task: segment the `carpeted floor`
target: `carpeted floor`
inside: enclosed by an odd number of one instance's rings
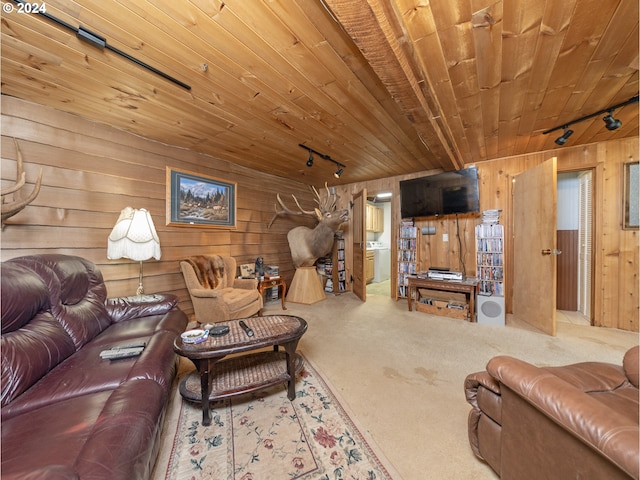
[[[356,426],[326,382],[313,367],[308,359],[304,359],[304,365],[297,377],[295,400],[289,401],[283,384],[250,394],[214,403],[212,407],[212,424],[206,427],[202,425],[202,410],[194,403],[177,401],[181,408],[174,411],[169,421],[170,428],[166,432],[167,440],[172,439],[171,455],[166,449],[158,460],[156,479],[179,480],[195,478],[217,480],[254,480],[261,479],[322,480],[346,479],[375,480],[393,480],[399,478],[383,457],[375,453],[375,446]]]
[[[329,380],[361,428],[365,429],[404,480],[493,479],[498,478],[490,468],[472,455],[467,439],[467,416],[470,408],[465,399],[463,385],[466,374],[484,369],[489,359],[496,355],[511,355],[540,366],[559,365],[584,361],[604,361],[619,364],[627,349],[638,343],[638,335],[634,333],[559,322],[557,337],[546,336],[508,315],[506,327],[487,326],[416,312],[408,312],[406,301],[393,301],[384,287],[382,293],[369,293],[365,304],[352,294],[328,295],[326,299],[313,305],[287,303],[288,311],[282,312],[279,301],[266,304],[265,313],[285,313],[304,317],[310,326],[298,347],[325,378]],[[163,449],[170,448],[165,442]]]

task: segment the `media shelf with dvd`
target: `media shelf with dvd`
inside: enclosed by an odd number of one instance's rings
[[[403,220],[400,226],[398,242],[398,254],[397,263],[398,267],[397,280],[397,298],[407,298],[408,294],[408,278],[413,275],[417,275],[417,255],[418,241],[417,228],[412,220]]]
[[[499,223],[500,217],[500,210],[485,210],[482,214],[482,223],[476,226],[477,274],[479,284],[478,297],[478,312],[477,321],[481,324],[505,326],[505,297],[504,248],[504,226]]]

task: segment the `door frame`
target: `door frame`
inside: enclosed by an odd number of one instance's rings
[[[557,174],[565,173],[582,172],[590,171],[592,176],[591,183],[592,183],[591,198],[592,207],[591,218],[591,240],[592,250],[590,266],[591,268],[592,281],[590,287],[590,297],[589,301],[590,305],[590,311],[589,322],[591,326],[595,326],[595,318],[594,314],[595,304],[595,295],[596,279],[594,274],[596,266],[597,244],[596,246],[597,238],[595,234],[597,229],[597,214],[596,210],[598,207],[596,200],[597,174],[598,169],[594,166],[579,168],[577,167],[561,169],[558,165]]]
[[[389,218],[390,238],[390,243],[389,247],[390,253],[389,265],[390,271],[390,279],[389,294],[390,298],[397,300],[397,284],[396,286],[397,276],[393,274],[397,272],[397,264],[393,261],[397,256],[397,248],[395,247],[397,244],[396,229],[394,226],[394,212],[396,207],[397,197],[396,193],[390,188],[377,188],[375,189],[367,189],[367,197],[374,196],[381,192],[392,192],[392,196],[390,198]],[[365,241],[366,239],[366,218],[363,218],[365,225]],[[365,202],[367,201],[365,197]]]

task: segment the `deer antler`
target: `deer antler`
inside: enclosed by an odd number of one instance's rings
[[[277,217],[285,214],[296,215],[306,215],[313,216],[317,221],[318,219],[317,213],[313,210],[304,210],[299,203],[295,195],[291,195],[299,210],[300,211],[293,211],[286,206],[282,200],[279,194],[277,194],[277,198],[278,202],[282,208],[282,210],[278,210],[278,206],[276,203],[275,208],[276,212],[268,225],[269,229]],[[315,201],[318,206],[318,210],[323,214],[330,211],[334,211],[336,207],[337,197],[335,194],[331,194],[330,189],[325,181],[325,188],[327,192],[327,196],[324,200],[317,189],[313,186],[309,187],[313,190],[315,197]]]
[[[335,210],[335,205],[337,201],[337,196],[334,194],[332,194],[326,182],[325,181],[326,196],[323,200],[319,192],[315,187],[316,186],[311,186],[315,196],[315,201],[319,208],[323,213],[329,211]]]
[[[295,195],[291,195],[299,209],[299,211],[294,211],[288,208],[284,203],[281,198],[278,192],[277,197],[278,202],[282,208],[282,210],[278,210],[278,204],[275,205],[275,210],[276,212],[269,223],[268,226],[269,229],[277,217],[287,214],[294,215],[310,215],[317,219],[315,211],[308,211],[303,209],[300,205]]]
[[[13,194],[19,192],[26,182],[26,174],[23,170],[23,158],[17,140],[14,138],[17,154],[17,176],[15,184],[0,191],[1,203],[1,228],[4,229],[5,224],[5,220],[13,216],[22,210],[36,198],[39,193],[43,174],[42,169],[40,169],[39,175],[33,190],[27,198],[23,199],[16,198]]]

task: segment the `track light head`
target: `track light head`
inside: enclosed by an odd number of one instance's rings
[[[622,126],[622,122],[620,120],[613,117],[613,109],[609,111],[609,112],[603,119],[606,125],[606,128],[611,131],[615,130]]]
[[[314,163],[314,154],[315,154],[324,160],[334,163],[338,168],[334,175],[336,178],[340,178],[346,167],[345,165],[332,158],[328,154],[323,154],[303,144],[299,144],[298,146],[308,151],[309,155],[308,159],[306,163],[307,167],[312,167]]]
[[[563,135],[562,135],[555,140],[556,144],[561,146],[565,144],[568,139],[574,132],[566,126],[564,126],[564,131]]]

